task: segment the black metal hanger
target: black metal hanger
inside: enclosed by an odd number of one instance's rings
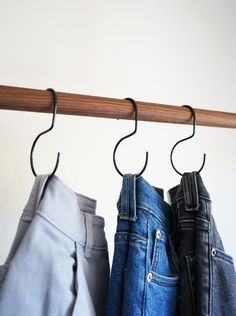
[[[117,165],[115,156],[116,154],[117,149],[119,145],[123,140],[128,138],[129,137],[133,136],[137,131],[138,119],[138,109],[136,101],[131,98],[125,98],[125,100],[129,100],[133,105],[135,113],[135,127],[133,132],[121,138],[117,143],[114,149],[113,154],[113,162],[116,170],[122,177],[124,176],[122,173],[119,169]],[[146,158],[144,166],[140,172],[136,175],[137,178],[140,177],[145,170],[147,166],[148,160],[148,152],[146,152]]]
[[[173,168],[178,174],[182,176],[183,174],[178,171],[174,165],[173,160],[173,152],[176,147],[179,143],[183,142],[194,137],[195,133],[196,121],[196,117],[194,109],[191,106],[187,105],[182,105],[185,107],[189,108],[191,111],[193,118],[193,131],[191,135],[190,136],[180,140],[174,145],[172,149],[170,154],[170,158],[171,164]],[[197,171],[197,174],[201,172],[205,164],[206,156],[206,155],[204,152],[203,160],[201,168]]]
[[[51,88],[46,89],[51,92],[53,96],[54,107],[53,112],[52,122],[50,128],[40,133],[35,139],[32,145],[30,155],[30,163],[31,169],[35,177],[37,176],[37,174],[34,167],[33,160],[33,155],[35,146],[38,140],[42,135],[47,133],[52,130],[54,126],[55,120],[58,104],[57,96],[55,90]],[[57,158],[55,166],[52,172],[48,177],[44,186],[43,192],[41,198],[41,200],[43,196],[49,181],[51,181],[50,180],[56,172],[59,164],[60,155],[59,151],[57,154]]]

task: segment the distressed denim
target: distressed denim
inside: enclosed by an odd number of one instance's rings
[[[236,276],[232,257],[226,254],[220,237],[217,231],[216,225],[211,214],[211,209],[212,205],[210,197],[199,174],[193,172],[183,174],[180,185],[170,190],[170,194],[175,215],[176,229],[176,237],[178,252],[180,263],[180,276],[178,292],[178,315],[183,316],[230,316],[236,315]]]
[[[172,230],[172,213],[171,208],[159,195],[157,190],[141,177],[136,179],[136,175],[127,174],[123,178],[123,183],[119,199],[117,204],[118,214],[117,230],[115,236],[115,248],[110,280],[109,289],[107,313],[108,316],[153,316],[155,315],[172,316],[176,315],[176,301],[178,277],[178,260],[175,253],[171,236]]]
[[[13,244],[6,263],[7,267],[2,268],[3,273],[2,284],[0,291],[0,316],[65,316],[69,315],[98,316],[104,316],[107,297],[107,291],[109,276],[109,267],[107,247],[104,230],[104,218],[95,215],[96,201],[85,196],[74,192],[59,179],[55,176],[50,180],[42,200],[40,198],[43,186],[46,180],[46,176],[37,176],[29,200],[23,212]]]

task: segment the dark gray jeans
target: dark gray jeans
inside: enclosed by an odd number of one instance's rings
[[[199,174],[193,172],[183,174],[180,185],[170,190],[170,194],[175,217],[176,229],[176,240],[180,263],[180,279],[178,293],[178,315],[183,316],[230,316],[236,315],[236,275],[232,257],[226,254],[220,237],[217,230],[214,220],[211,214],[211,200],[207,191]]]

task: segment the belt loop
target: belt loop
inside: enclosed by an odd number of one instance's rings
[[[182,179],[183,190],[184,196],[185,210],[188,211],[198,211],[198,210],[200,206],[198,189],[197,174],[196,172],[191,172],[193,173],[184,173]]]
[[[137,220],[136,211],[136,175],[134,174],[125,174],[123,177],[122,189],[121,190],[120,196],[118,201],[117,206],[119,213],[119,217],[120,219],[124,219],[132,221],[136,221]]]
[[[86,213],[84,213],[85,219],[85,245],[84,252],[85,258],[89,258],[91,255],[91,251],[93,244],[93,229],[92,220],[93,220],[91,215]]]

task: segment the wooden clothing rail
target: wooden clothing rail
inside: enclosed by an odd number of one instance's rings
[[[112,98],[60,92],[57,92],[58,100],[58,106],[57,113],[62,114],[86,116],[107,118],[124,119],[134,120],[133,110],[133,106],[130,101]],[[50,91],[34,89],[5,86],[0,85],[0,109],[9,110],[52,113],[53,109],[53,99]],[[138,120],[147,121],[186,124],[192,124],[191,113],[188,108],[177,106],[154,103],[150,103],[136,100],[138,105]],[[194,108],[196,115],[196,125],[231,128],[236,128],[236,113],[232,113]]]

